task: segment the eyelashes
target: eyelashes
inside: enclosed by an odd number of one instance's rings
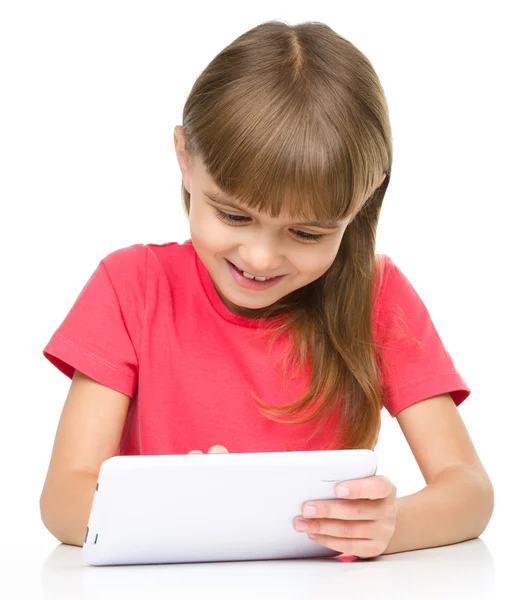
[[[217,217],[221,220],[227,223],[235,226],[243,223],[250,218],[238,215],[232,215],[219,210],[215,209]],[[293,231],[295,236],[301,240],[305,240],[308,242],[317,242],[321,240],[324,236],[324,234],[311,234],[294,229]]]

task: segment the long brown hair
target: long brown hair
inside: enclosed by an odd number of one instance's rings
[[[259,320],[274,317],[270,346],[282,334],[290,335],[292,352],[283,362],[284,372],[293,367],[300,373],[311,372],[310,385],[304,397],[286,406],[272,406],[254,395],[262,413],[275,422],[297,424],[319,419],[316,435],[336,413],[342,431],[340,440],[334,440],[329,448],[371,448],[379,431],[383,392],[379,365],[380,355],[373,339],[372,322],[376,275],[382,280],[383,266],[375,253],[376,233],[381,206],[391,176],[392,142],[388,110],[383,88],[370,62],[356,47],[325,24],[314,21],[293,25],[274,20],[262,23],[243,34],[220,52],[197,78],[183,107],[183,126],[186,150],[190,162],[198,155],[218,188],[251,208],[277,218],[283,211],[292,218],[344,219],[352,215],[333,263],[323,276],[262,309],[245,309],[248,315]],[[182,184],[184,212],[189,219],[190,195]],[[382,173],[386,175],[382,185],[376,187]],[[303,418],[281,419],[287,415],[295,417],[304,413]]]

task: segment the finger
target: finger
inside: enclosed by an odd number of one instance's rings
[[[189,454],[203,454],[203,452],[199,450],[193,450],[189,452],[187,453]]]
[[[313,541],[321,545],[342,553],[346,556],[354,556],[357,558],[371,558],[379,556],[384,550],[384,544],[377,540],[367,539],[348,539],[317,534]]]
[[[379,475],[369,477],[339,482],[336,487],[335,492],[338,497],[353,499],[361,498],[366,499],[379,499],[388,497],[395,493],[396,489],[392,482],[388,478]],[[339,493],[342,488],[346,488],[349,493],[345,494]]]
[[[213,445],[208,451],[208,453],[229,453],[227,449],[223,446],[219,445]]]
[[[343,538],[356,539],[377,539],[382,533],[381,528],[377,521],[370,520],[368,521],[352,521],[328,519],[305,520],[307,525],[307,530],[297,530],[307,534],[317,534]],[[294,522],[294,529],[301,520],[297,518]]]
[[[301,511],[302,517],[308,519],[332,519],[355,520],[372,520],[389,517],[393,511],[390,500],[386,499],[373,500],[363,499],[350,500],[346,499],[329,499],[320,501],[308,501],[303,504]],[[310,507],[315,507],[315,514],[306,510]]]

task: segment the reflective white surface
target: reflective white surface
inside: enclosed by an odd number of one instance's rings
[[[344,563],[330,559],[313,559],[208,563],[98,567],[87,566],[82,562],[81,548],[58,543],[45,531],[38,543],[28,544],[17,542],[9,544],[10,553],[2,559],[2,587],[6,598],[93,599],[101,600],[122,597],[129,599],[151,597],[157,600],[178,598],[257,599],[287,600],[367,598],[396,599],[517,598],[522,588],[518,579],[519,573],[514,564],[514,556],[489,535],[487,542],[483,537],[458,544],[378,557],[373,560]]]

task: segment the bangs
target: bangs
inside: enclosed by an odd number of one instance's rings
[[[209,175],[219,190],[242,206],[276,218],[281,217],[295,221],[300,220],[326,222],[343,220],[359,211],[383,170],[380,156],[374,161],[361,155],[357,142],[348,148],[348,130],[341,134],[315,106],[309,106],[292,85],[288,93],[278,98],[270,94],[266,102],[259,88],[256,98],[246,94],[240,100],[223,99],[224,107],[218,106],[213,121],[206,124],[206,144],[196,146],[206,148],[208,152],[198,152]]]

